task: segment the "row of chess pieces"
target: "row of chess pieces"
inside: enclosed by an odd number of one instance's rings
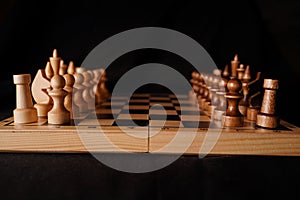
[[[256,124],[257,126],[267,128],[278,128],[280,121],[279,117],[276,111],[276,98],[278,87],[278,80],[272,79],[264,79],[263,86],[264,89],[263,98],[260,105],[253,105],[253,100],[263,93],[259,91],[250,94],[251,87],[260,80],[261,72],[258,72],[254,79],[251,78],[250,67],[240,63],[238,59],[238,55],[236,54],[231,62],[230,69],[231,67],[231,73],[228,65],[226,65],[223,71],[217,69],[212,73],[201,73],[197,71],[192,72],[190,81],[193,89],[190,92],[190,97],[194,103],[198,104],[200,109],[205,111],[213,120],[218,121],[225,127],[239,127],[244,126],[244,121],[247,120]]]
[[[58,56],[57,49],[53,49],[53,55],[48,59],[45,69],[39,69],[31,85],[31,74],[18,74],[13,76],[14,82],[16,86],[16,99],[17,105],[13,112],[15,123],[23,124],[37,122],[39,117],[47,118],[49,124],[61,125],[70,123],[74,119],[79,118],[81,114],[85,113],[99,105],[108,99],[110,94],[106,87],[106,83],[107,79],[105,70],[101,68],[99,69],[88,70],[83,67],[75,67],[74,62],[70,61],[68,65],[65,64],[63,59]]]

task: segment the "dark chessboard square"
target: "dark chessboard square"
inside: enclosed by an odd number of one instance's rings
[[[209,128],[210,126],[210,122],[206,122],[192,121],[182,121],[183,126],[186,128]]]
[[[201,110],[200,112],[195,110],[196,111],[189,111],[181,110],[183,111],[178,110],[177,112],[181,113],[179,114],[181,115],[205,115],[203,113],[201,114]]]
[[[150,99],[150,102],[171,102],[170,99]]]
[[[167,117],[164,115],[155,115],[151,114],[150,116],[149,114],[149,118],[152,120],[162,120],[166,118],[166,120],[173,120],[180,121],[180,117],[177,115],[167,115]]]
[[[130,126],[128,127],[137,126],[148,126],[149,124],[149,120],[131,120],[121,119],[117,119],[113,124],[113,126]]]
[[[169,106],[161,106],[166,110],[175,110],[175,107]],[[160,110],[163,109],[159,106],[152,106],[151,109],[156,110]]]
[[[123,109],[121,112],[121,114],[127,114],[125,113],[134,114],[148,114],[149,112],[149,110],[141,110],[143,109],[139,110],[137,109],[133,109],[125,110]]]
[[[129,105],[149,105],[149,102],[129,102]]]
[[[113,119],[114,118],[113,114],[96,114],[98,120],[99,119]]]

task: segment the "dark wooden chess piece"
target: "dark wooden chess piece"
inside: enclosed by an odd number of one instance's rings
[[[278,80],[268,79],[264,79],[264,83],[263,86],[265,89],[262,103],[260,112],[257,115],[257,120],[256,124],[261,127],[268,128],[277,128],[279,125],[280,121],[279,117],[276,113],[276,94],[279,87],[278,82]]]
[[[241,88],[242,90],[242,85],[239,79],[233,77],[228,81],[227,86],[228,91],[225,95],[226,101],[227,99],[227,104],[228,106],[224,116],[223,117],[222,122],[223,126],[228,127],[238,127],[243,126],[244,117],[243,116],[240,112],[238,108],[238,104],[240,100],[243,96],[240,93]]]

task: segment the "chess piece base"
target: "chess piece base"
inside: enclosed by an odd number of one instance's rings
[[[222,121],[222,118],[225,112],[226,111],[214,109],[213,116],[214,120],[221,121]]]
[[[244,118],[243,116],[223,116],[222,118],[222,122],[223,126],[228,127],[239,127],[243,126]]]
[[[58,113],[54,113],[48,112],[48,123],[51,124],[66,124],[70,123],[70,113],[68,112],[61,113],[63,112]]]
[[[247,120],[252,121],[256,121],[257,119],[257,115],[259,111],[259,107],[248,107],[247,110]]]
[[[14,118],[14,122],[17,123],[30,123],[38,121],[37,112],[36,108],[32,107],[33,108],[27,108],[15,109],[13,112]]]
[[[36,104],[33,106],[37,109],[37,113],[38,117],[47,117],[48,113],[51,109],[53,105],[49,104]]]
[[[277,128],[280,122],[280,120],[278,116],[274,115],[268,115],[263,113],[259,113],[257,114],[257,118],[256,125],[257,125],[261,127],[268,128]]]

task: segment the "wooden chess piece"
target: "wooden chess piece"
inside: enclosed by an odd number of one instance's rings
[[[236,69],[237,73],[237,78],[240,80],[242,80],[244,75],[245,70],[244,65],[245,64],[241,64],[240,63],[239,68]]]
[[[249,97],[249,106],[247,108],[247,117],[246,115],[247,120],[252,121],[256,121],[257,119],[257,115],[260,109],[260,106],[256,105],[253,104],[253,99],[257,97],[257,96],[261,94],[261,92],[259,91]]]
[[[238,55],[236,53],[234,57],[234,58],[231,62],[231,73],[230,77],[234,77],[237,78],[237,69],[239,65],[239,63],[240,63],[238,59]]]
[[[65,85],[65,81],[63,77],[59,75],[54,75],[51,80],[51,83],[52,89],[49,93],[53,100],[53,107],[48,113],[48,123],[51,124],[56,124],[58,125],[70,123],[70,112],[65,108],[64,104],[64,100],[68,93],[68,92],[63,89]]]
[[[66,109],[70,112],[70,118],[73,119],[77,116],[78,116],[79,110],[78,106],[74,103],[73,102],[73,93],[75,89],[76,88],[73,88],[75,81],[75,79],[73,75],[69,74],[66,74],[63,76],[65,80],[65,84],[64,91],[65,89],[68,93],[64,100],[64,105]]]
[[[48,110],[49,111],[52,107],[51,103],[50,105],[51,99],[51,98],[48,94],[45,89],[50,87],[50,82],[47,76],[48,75],[50,79],[51,74],[51,70],[48,68],[51,67],[49,62],[48,61],[45,69],[39,69],[32,83],[31,88],[32,95],[35,102],[34,106],[37,110],[37,113],[39,117],[47,117]],[[46,72],[47,70],[47,74]]]
[[[264,79],[264,83],[263,86],[265,89],[262,103],[260,112],[257,115],[257,119],[256,124],[261,127],[270,128],[277,128],[279,125],[280,121],[279,117],[276,113],[276,94],[279,87],[278,82],[278,80],[268,79]]]
[[[242,88],[242,84],[240,80],[236,78],[233,77],[228,81],[227,86],[228,91],[225,95],[226,101],[227,99],[227,104],[228,106],[224,116],[223,117],[222,122],[223,126],[228,127],[238,127],[243,126],[244,117],[243,116],[240,112],[238,108],[238,104],[240,100],[243,96],[239,93]]]
[[[217,106],[214,110],[213,115],[213,119],[219,121],[221,121],[224,114],[226,110],[227,106],[227,102],[225,96],[226,92],[228,92],[227,88],[227,84],[228,80],[224,77],[222,77],[219,83],[219,87],[217,93],[216,91],[216,95],[218,98],[218,102]]]
[[[13,112],[14,118],[14,122],[17,123],[27,123],[36,122],[38,119],[37,112],[36,108],[33,107],[32,97],[30,91],[30,87],[29,85],[31,81],[31,77],[30,74],[20,74],[18,75],[14,75],[13,78],[14,84],[16,84],[16,110],[15,108]]]
[[[74,75],[76,73],[76,69],[73,61],[70,61],[67,69],[67,73],[70,74]]]
[[[74,86],[75,90],[73,92],[73,100],[74,104],[76,104],[79,109],[79,113],[84,113],[88,111],[88,107],[84,99],[83,98],[83,94],[82,94],[85,88],[82,83],[83,83],[84,79],[83,75],[80,73],[75,73],[74,75],[75,81]]]
[[[91,81],[91,74],[87,71],[85,71],[82,73],[83,77],[83,83],[82,83],[85,88],[84,89],[82,93],[82,96],[87,105],[87,106],[89,110],[93,109],[95,105],[95,99],[93,95],[92,94],[93,86],[90,81]]]
[[[100,92],[100,96],[102,100],[102,102],[106,101],[109,98],[110,94],[108,88],[107,90],[106,84],[108,79],[107,78],[107,74],[105,70],[101,68],[100,71],[101,73],[100,84],[99,88]]]
[[[65,108],[64,103],[65,96],[69,93],[63,89],[65,86],[65,80],[62,75],[59,75],[60,63],[61,58],[59,57],[58,56],[57,51],[58,50],[54,49],[53,54],[53,56],[49,58],[51,66],[52,66],[53,74],[54,74],[50,81],[51,89],[48,93],[52,98],[53,102],[53,106],[51,110],[48,113],[48,123],[51,124],[57,124],[57,125],[70,123],[70,112]]]

